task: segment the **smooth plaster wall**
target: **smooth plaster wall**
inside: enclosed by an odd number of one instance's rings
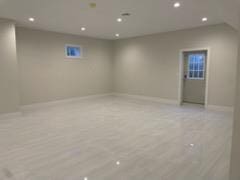
[[[64,34],[17,27],[17,48],[20,76],[20,89],[21,105],[26,105],[34,103],[38,103],[57,100],[83,96],[108,93],[112,92],[112,68],[113,64],[112,59],[113,58],[112,54],[113,50],[111,41],[90,38]],[[72,44],[81,45],[83,50],[83,59],[69,59],[65,57],[65,44]]]
[[[233,135],[232,146],[232,150],[231,167],[230,176],[230,180],[239,180],[240,178],[240,46],[239,46],[238,57],[238,68],[237,83],[236,100],[235,110],[234,117]],[[239,45],[240,45],[240,31],[239,33]]]
[[[210,56],[209,91],[209,97],[208,102],[210,105],[225,106],[233,106],[234,102],[234,97],[236,78],[237,51],[238,43],[237,32],[229,26],[225,24],[218,25],[209,26],[186,30],[164,33],[133,38],[115,41],[114,64],[114,88],[117,93],[121,93],[138,95],[149,96],[173,100],[178,100],[179,72],[179,58],[181,49],[206,48],[206,47],[211,49]]]
[[[14,23],[4,20],[0,20],[0,56],[1,54],[0,63],[0,114],[3,113],[9,113],[18,111],[19,102],[18,85],[18,67],[16,55],[16,46],[15,27]]]

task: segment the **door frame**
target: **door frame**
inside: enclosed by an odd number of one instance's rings
[[[184,53],[187,52],[204,51],[208,52],[207,53],[206,62],[206,74],[205,79],[206,77],[205,93],[205,97],[204,106],[207,107],[208,105],[208,101],[209,95],[208,97],[209,89],[209,79],[210,61],[210,48],[208,47],[204,47],[206,48],[200,48],[186,49],[182,49],[180,50],[179,61],[179,79],[178,96],[178,104],[181,105],[182,105],[183,101],[183,86],[184,80],[183,82],[184,70]]]

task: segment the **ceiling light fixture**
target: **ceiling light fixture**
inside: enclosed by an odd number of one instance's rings
[[[81,31],[85,31],[86,29],[87,28],[83,27],[82,26]]]
[[[117,20],[118,22],[122,22],[122,18],[118,18]]]
[[[118,161],[117,160],[116,165],[120,165],[120,161]]]
[[[117,37],[119,37],[121,35],[117,33],[117,34],[114,35]]]
[[[31,17],[28,19],[30,22],[34,22],[35,20],[35,19]]]
[[[207,19],[209,18],[205,17],[203,19],[202,17],[202,22],[205,22],[209,20]]]
[[[84,177],[84,180],[88,180],[88,178],[86,177]]]
[[[174,5],[175,8],[177,8],[181,6],[182,5],[178,2],[175,2]]]

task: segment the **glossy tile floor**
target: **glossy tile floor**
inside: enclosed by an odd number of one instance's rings
[[[232,114],[205,110],[201,107],[188,105],[180,107],[145,101],[116,97],[104,97],[38,108],[33,108],[24,111],[22,117],[4,119],[0,120],[0,180],[107,180],[228,180],[228,175],[231,139]]]

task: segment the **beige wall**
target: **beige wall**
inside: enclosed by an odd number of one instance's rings
[[[115,41],[114,76],[114,88],[116,92],[138,95],[150,96],[174,100],[178,100],[179,70],[179,52],[181,49],[204,48],[211,48],[210,57],[209,92],[209,105],[226,106],[233,106],[234,98],[237,55],[237,32],[227,25],[221,24],[222,25],[217,25],[179,31],[146,36]]]
[[[112,92],[112,42],[108,41],[76,36],[57,33],[33,30],[22,28],[17,28],[17,47],[20,75],[20,89],[21,105],[25,105],[35,103],[51,101],[62,99],[91,95],[108,93]],[[83,49],[83,59],[71,59],[65,58],[65,44],[72,44],[81,45]]]
[[[17,110],[19,98],[18,95],[18,83],[20,86],[20,100],[21,105],[25,105],[36,103],[96,94],[101,94],[115,92],[164,98],[174,100],[178,100],[179,60],[179,51],[182,49],[206,47],[211,48],[210,58],[209,91],[209,104],[221,106],[232,106],[234,99],[235,79],[236,75],[237,49],[237,32],[225,24],[173,32],[115,41],[115,42],[90,38],[36,30],[17,27],[17,43],[19,78],[19,83],[16,79],[18,75],[17,70],[16,51],[14,24],[1,24],[1,47],[5,47],[9,43],[8,49],[1,48],[0,50],[4,61],[1,61],[0,71],[1,91],[0,112],[11,112]],[[83,48],[83,59],[69,59],[65,58],[64,49],[65,44],[80,44]],[[10,33],[6,35],[6,28]]]
[[[239,45],[238,58],[238,65],[237,86],[236,97],[235,114],[235,118],[233,129],[233,140],[232,145],[233,143],[232,150],[232,154],[230,180],[239,180],[240,178],[240,47]],[[240,42],[240,32],[239,34],[239,44]]]
[[[4,20],[0,20],[0,56],[1,54],[0,63],[0,113],[7,113],[14,112],[18,110],[19,103],[18,84],[18,74],[17,67],[16,48],[15,29],[15,25],[11,22]]]

